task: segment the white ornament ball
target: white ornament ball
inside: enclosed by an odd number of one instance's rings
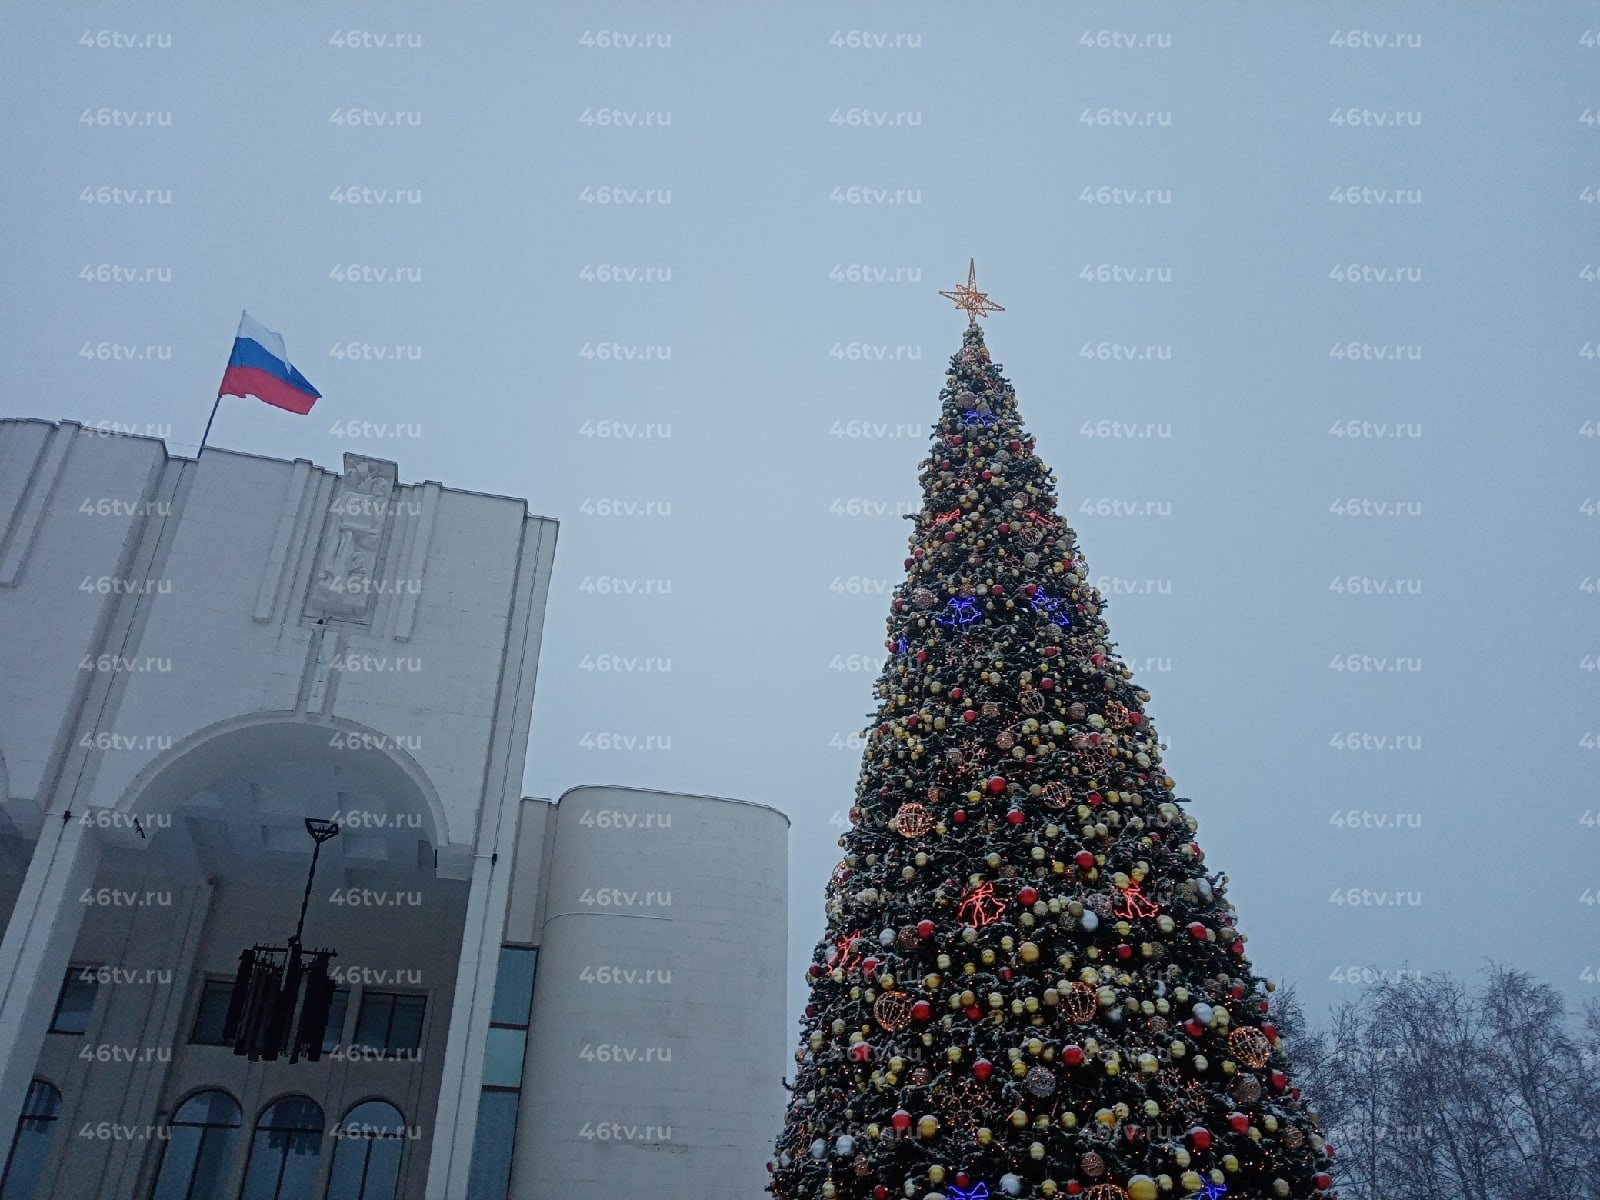
[[[855,1139],[849,1135],[841,1135],[836,1139],[835,1146],[835,1152],[840,1156],[849,1156],[855,1151]]]
[[[1098,915],[1091,910],[1085,910],[1080,919],[1080,923],[1083,929],[1088,932],[1094,932],[1098,927],[1100,923]]]
[[[894,944],[896,937],[896,931],[891,929],[886,928],[880,932],[878,939],[881,945],[885,947],[890,947]]]
[[[822,1138],[816,1138],[811,1145],[811,1152],[813,1157],[817,1159],[822,1159],[826,1158],[828,1152],[828,1148],[826,1140]]]
[[[999,1182],[999,1186],[1002,1193],[1009,1196],[1018,1196],[1022,1194],[1023,1188],[1023,1180],[1017,1175],[1008,1173],[1002,1176]]]
[[[1193,1012],[1194,1017],[1203,1025],[1209,1026],[1214,1019],[1215,1011],[1212,1006],[1204,1002],[1199,1002],[1194,1005]]]

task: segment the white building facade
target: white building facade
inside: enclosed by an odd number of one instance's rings
[[[622,788],[576,787],[553,804],[520,796],[557,525],[518,500],[399,481],[396,464],[347,454],[343,472],[208,448],[197,461],[169,456],[161,442],[40,421],[0,421],[0,1057],[0,1136],[9,1136],[0,1200],[59,1197],[469,1200],[619,1194],[744,1198],[759,1193],[782,1106],[787,818],[759,804]],[[303,920],[305,947],[334,949],[331,1015],[317,1061],[248,1060],[222,1034],[241,950],[285,940]],[[309,818],[337,823],[308,891]]]

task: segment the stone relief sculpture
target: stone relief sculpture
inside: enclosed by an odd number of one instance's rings
[[[398,471],[395,463],[348,453],[344,456],[345,473],[333,492],[305,610],[307,615],[363,622],[371,620],[381,548],[392,510],[392,498]]]

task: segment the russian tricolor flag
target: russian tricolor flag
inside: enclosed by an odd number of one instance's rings
[[[243,397],[252,395],[269,404],[301,415],[308,414],[320,394],[287,359],[284,340],[281,335],[269,330],[244,311],[241,318],[233,348],[218,394]]]

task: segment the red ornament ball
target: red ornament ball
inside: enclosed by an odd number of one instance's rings
[[[913,1019],[920,1022],[925,1022],[931,1019],[933,1012],[931,1004],[925,1000],[920,1000],[914,1003],[912,1010]]]
[[[1052,677],[1043,677],[1038,684],[1040,690],[1048,692],[1053,690],[1056,685]]]
[[[1209,1148],[1212,1143],[1212,1134],[1206,1129],[1198,1126],[1189,1130],[1187,1135],[1194,1150],[1203,1151]]]
[[[949,696],[954,701],[960,701],[964,695],[963,689],[959,687],[950,688]]]
[[[1187,927],[1187,931],[1191,937],[1197,940],[1205,940],[1207,931],[1207,927],[1202,922],[1196,921],[1190,923]]]
[[[1331,1188],[1333,1180],[1327,1173],[1320,1172],[1315,1175],[1314,1180],[1315,1186],[1319,1189],[1325,1190]]]
[[[1086,1057],[1082,1048],[1074,1044],[1064,1048],[1061,1054],[1062,1061],[1069,1067],[1081,1066],[1084,1062]]]
[[[912,1115],[904,1109],[899,1109],[891,1116],[891,1125],[898,1132],[905,1132],[910,1129],[912,1122]]]
[[[1089,850],[1081,850],[1074,855],[1074,861],[1079,868],[1085,870],[1092,869],[1095,865],[1095,857]]]
[[[874,1200],[888,1200],[889,1194],[889,1190],[884,1184],[879,1184],[875,1186],[873,1193]]]
[[[1233,1132],[1243,1134],[1249,1130],[1250,1120],[1246,1113],[1234,1112],[1229,1115],[1229,1125]]]
[[[849,1056],[853,1062],[865,1062],[869,1060],[871,1055],[871,1046],[865,1042],[858,1042],[849,1047]]]
[[[930,919],[923,919],[917,924],[916,929],[918,936],[925,939],[931,937],[935,931],[935,923]]]
[[[978,1005],[973,1005],[965,1010],[965,1014],[970,1020],[977,1021],[982,1019],[983,1015],[982,1009]]]
[[[996,794],[1003,793],[1006,789],[1007,784],[1004,777],[995,776],[988,779],[987,786],[989,792]]]
[[[967,816],[965,810],[959,809],[952,814],[952,821],[956,824],[966,824]]]
[[[964,711],[963,716],[963,720],[969,724],[977,720],[979,714],[974,710],[969,709]]]
[[[1029,884],[1019,889],[1018,898],[1021,903],[1028,906],[1032,906],[1038,899],[1038,890]]]
[[[1121,943],[1116,948],[1116,954],[1119,959],[1127,960],[1131,958],[1133,954],[1133,948],[1128,943]]]
[[[1006,818],[1007,822],[1013,826],[1017,826],[1024,822],[1026,818],[1025,814],[1021,809],[1013,808],[1007,811]]]
[[[997,584],[992,584],[990,590],[992,595],[998,596],[1003,595],[1004,591],[1003,585]]]
[[[980,1058],[973,1065],[972,1072],[975,1078],[981,1081],[986,1081],[993,1075],[993,1064],[987,1059]]]

